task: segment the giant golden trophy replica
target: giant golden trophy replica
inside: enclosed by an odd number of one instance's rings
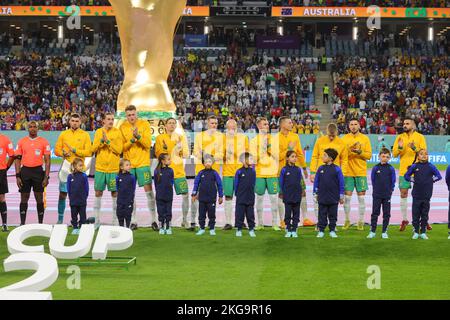
[[[117,103],[116,126],[120,126],[125,118],[125,108],[129,105],[136,106],[139,118],[149,120],[155,135],[157,135],[160,120],[175,116],[176,107],[167,84],[167,79],[170,72],[173,60],[173,40],[176,27],[187,1],[183,0],[109,0],[114,10],[121,43],[121,50],[124,73],[124,80],[119,94]]]

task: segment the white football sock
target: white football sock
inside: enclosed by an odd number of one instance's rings
[[[119,225],[117,215],[117,197],[112,197],[112,210],[113,208],[112,217],[112,224],[113,226],[117,226]]]
[[[307,219],[307,213],[308,215],[307,209],[308,211],[307,206],[307,200],[306,196],[303,196],[301,202],[301,211],[303,220]]]
[[[365,215],[365,196],[358,196],[359,210],[359,221],[362,222],[364,221]]]
[[[198,200],[191,202],[191,224],[195,224],[196,222],[197,213],[198,209]]]
[[[232,219],[233,205],[233,201],[232,199],[230,200],[225,199],[224,207],[225,213],[225,224],[233,225],[232,224]]]
[[[350,221],[351,202],[351,200],[352,196],[345,195],[344,198],[344,205],[345,219],[346,221]]]
[[[270,203],[271,207],[272,217],[272,226],[278,226],[278,195],[276,194],[269,194]]]
[[[102,197],[97,197],[96,195],[94,202],[94,206],[93,211],[94,209],[95,224],[100,224],[100,217],[101,203]]]
[[[151,223],[157,222],[156,214],[156,210],[155,206],[156,206],[155,200],[155,196],[153,190],[152,191],[146,192],[147,201],[147,205],[151,215],[151,219],[150,223],[153,224]]]
[[[313,199],[314,205],[314,213],[316,217],[317,220],[318,218],[318,202],[316,197],[314,195]]]
[[[183,222],[187,222],[187,217],[189,210],[189,193],[188,195],[187,193],[182,195],[182,216]]]
[[[400,198],[400,210],[404,221],[408,220],[407,215],[407,210],[408,202],[407,198]]]
[[[130,224],[136,224],[137,226],[137,215],[136,210],[137,212],[136,206],[136,202],[134,198],[133,206],[133,210],[131,219]]]
[[[281,224],[281,221],[284,221],[285,213],[285,209],[284,204],[282,199],[278,198],[278,210],[280,221]]]
[[[264,226],[263,208],[264,196],[265,195],[256,195],[256,208],[258,219],[258,225],[260,226]]]

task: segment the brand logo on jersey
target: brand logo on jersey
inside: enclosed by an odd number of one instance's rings
[[[241,177],[245,177],[245,174],[242,174]]]
[[[381,171],[379,170],[375,173],[381,173]]]
[[[421,169],[418,168],[416,168],[415,171],[417,172]]]
[[[324,170],[321,170],[320,173],[324,173]]]

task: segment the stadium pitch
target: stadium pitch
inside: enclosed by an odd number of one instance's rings
[[[110,266],[80,266],[79,289],[71,289],[72,273],[67,274],[67,266],[59,266],[59,279],[48,289],[56,299],[263,299],[449,299],[450,242],[447,238],[447,225],[435,225],[430,234],[430,240],[411,240],[410,228],[407,232],[399,232],[396,227],[390,230],[390,240],[381,239],[380,234],[374,239],[366,239],[366,233],[354,230],[338,231],[340,238],[332,239],[326,235],[325,239],[317,239],[313,228],[299,228],[299,239],[283,237],[283,233],[267,229],[257,233],[257,238],[249,238],[246,229],[242,238],[236,238],[233,231],[219,230],[216,237],[205,235],[200,237],[191,232],[175,228],[173,236],[160,235],[148,228],[141,228],[134,232],[134,245],[126,251],[110,252],[110,256],[137,256],[137,264],[128,268]],[[2,267],[0,279],[0,288],[22,280],[33,272],[4,272]],[[26,244],[44,244],[48,253],[48,238],[31,238]],[[5,245],[0,245],[0,259],[5,259],[9,254]],[[76,237],[69,235],[65,244],[74,244]],[[0,243],[6,244],[7,234],[1,233]]]

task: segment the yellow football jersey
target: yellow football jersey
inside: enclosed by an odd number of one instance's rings
[[[164,133],[166,134],[161,134],[156,138],[155,147],[155,154],[158,158],[160,154],[165,153],[169,154],[171,159],[171,164],[170,166],[173,170],[175,179],[186,177],[184,165],[184,159],[189,157],[189,147],[187,141],[186,136],[177,134],[177,133],[170,134]]]
[[[338,156],[334,163],[338,166],[340,166],[343,172],[346,172],[348,164],[348,158],[347,149],[345,144],[340,137],[335,137],[333,141],[330,141],[329,137],[326,135],[317,139],[313,149],[310,166],[310,170],[313,175],[322,164],[322,156],[325,149],[329,148],[333,148],[338,152]]]
[[[278,157],[279,150],[278,139],[275,139],[273,135],[267,134],[269,135],[258,134],[251,140],[250,145],[250,152],[253,156],[255,163],[256,161],[255,169],[257,178],[267,178],[278,177],[278,168],[279,164]]]
[[[120,130],[122,134],[123,144],[123,155],[124,159],[128,159],[131,163],[132,168],[138,168],[143,167],[150,166],[151,130],[150,125],[148,121],[138,119],[134,126],[127,121],[120,126]],[[135,140],[133,137],[133,132],[136,127],[138,130],[139,140]]]
[[[350,133],[341,138],[347,146],[348,162],[347,170],[342,172],[344,176],[353,177],[365,177],[367,174],[367,161],[371,159],[372,155],[372,150],[370,140],[367,136],[361,133],[357,133],[356,136]],[[361,150],[361,154],[358,154],[351,151],[352,149]]]
[[[224,134],[224,144],[225,149],[223,169],[223,177],[234,177],[238,169],[242,167],[242,163],[240,161],[240,157],[243,153],[248,151],[249,145],[247,136],[241,133],[238,133],[233,136],[227,135],[229,134]]]
[[[204,167],[202,161],[202,155],[206,154],[210,154],[215,158],[215,162],[212,168],[220,174],[220,166],[223,162],[224,150],[223,141],[224,143],[223,134],[217,131],[211,135],[208,131],[204,131],[196,134],[194,142],[194,155],[196,166],[195,170],[197,175]]]
[[[403,176],[407,171],[408,166],[412,165],[414,161],[417,152],[422,149],[427,149],[427,146],[425,138],[423,135],[417,132],[413,132],[413,133],[409,135],[405,133],[398,135],[394,143],[393,150],[393,156],[396,157],[400,156],[400,163],[399,176]],[[399,148],[398,143],[400,139],[403,141],[403,148],[401,149]],[[413,142],[415,146],[415,151],[408,145]]]
[[[91,149],[92,153],[96,155],[96,159],[95,166],[97,171],[105,173],[118,173],[119,171],[120,157],[122,153],[123,149],[123,143],[122,136],[119,129],[115,128],[108,130],[101,128],[95,131],[94,141]],[[108,141],[103,141],[103,132],[105,132]]]

